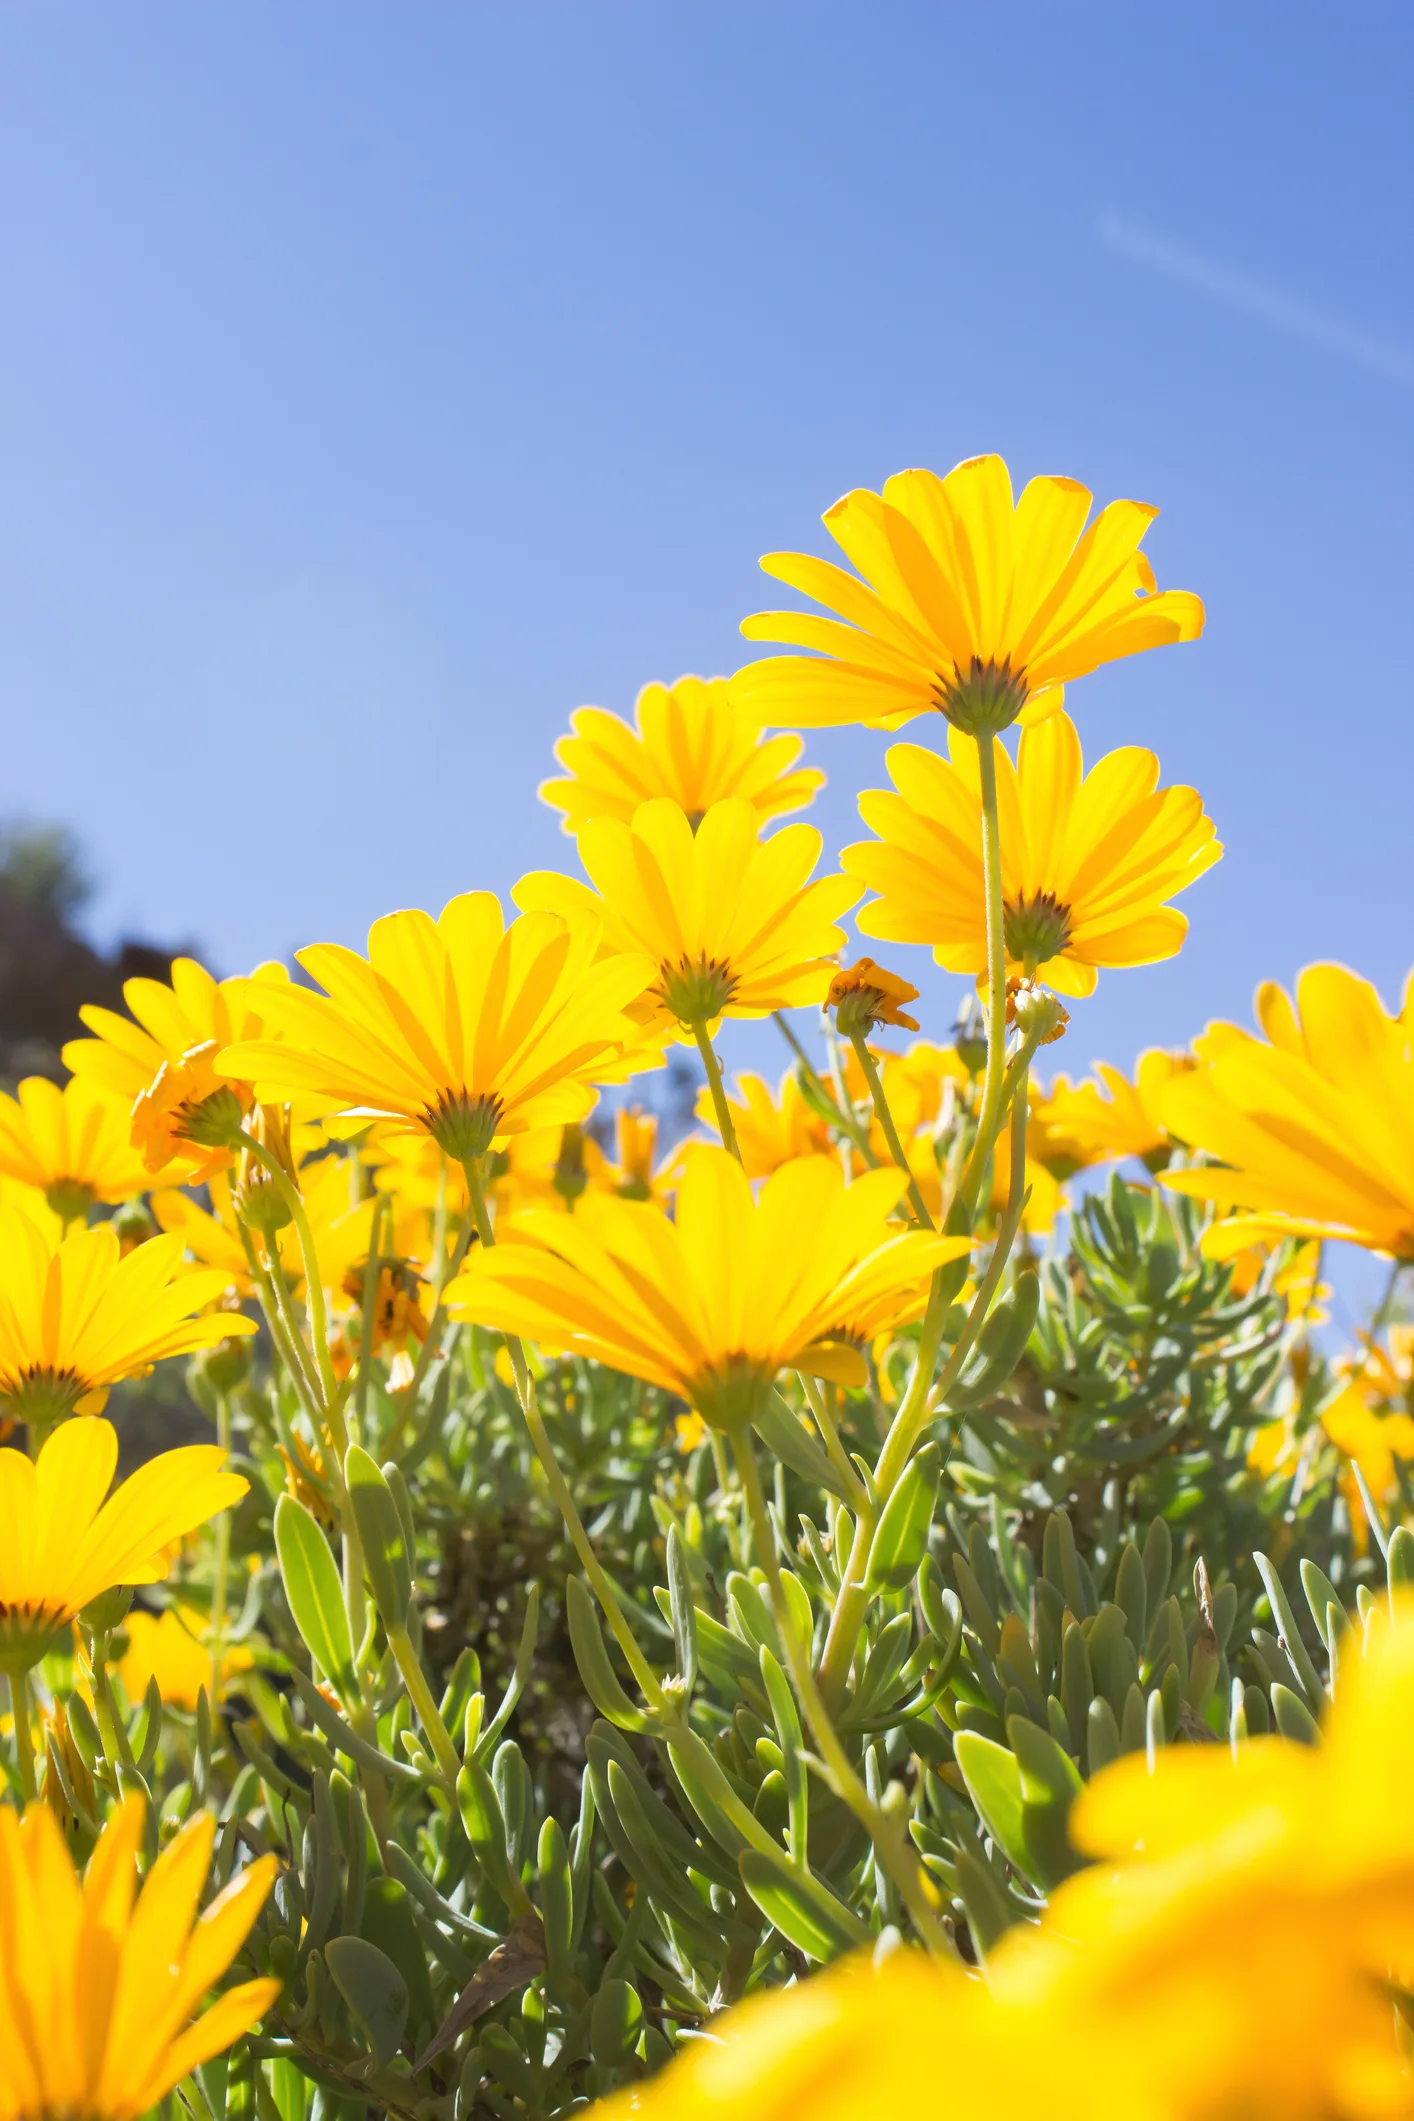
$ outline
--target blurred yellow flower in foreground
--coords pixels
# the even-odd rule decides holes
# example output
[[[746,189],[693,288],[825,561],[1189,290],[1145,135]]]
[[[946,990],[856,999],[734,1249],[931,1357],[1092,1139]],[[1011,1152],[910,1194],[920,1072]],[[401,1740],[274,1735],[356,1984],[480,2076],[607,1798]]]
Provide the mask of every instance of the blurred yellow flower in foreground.
[[[780,552],[763,557],[762,569],[840,617],[772,610],[742,622],[746,638],[790,643],[821,655],[772,657],[745,667],[732,682],[737,700],[762,724],[822,725],[858,722],[894,727],[928,710],[939,710],[967,732],[1002,729],[1019,716],[1038,719],[1060,703],[1062,685],[1108,662],[1148,648],[1198,637],[1205,619],[1200,599],[1184,591],[1157,592],[1153,572],[1138,545],[1158,510],[1132,501],[1113,501],[1086,530],[1092,496],[1078,481],[1052,477],[1033,478],[1015,503],[1007,465],[998,455],[967,458],[944,478],[915,468],[888,479],[881,494],[858,488],[833,505],[822,520],[859,575],[808,555]]]
[[[820,832],[805,824],[786,825],[767,840],[758,840],[756,815],[750,803],[739,797],[719,801],[707,811],[696,831],[679,803],[661,797],[641,805],[630,826],[605,817],[586,824],[579,836],[579,855],[597,890],[553,872],[535,872],[520,881],[514,893],[518,905],[547,907],[579,926],[601,923],[609,945],[650,958],[653,1000],[682,1028],[705,1028],[723,1016],[752,1017],[824,998],[844,934],[835,923],[860,895],[860,889],[838,874],[808,881],[822,848]]]
[[[132,1143],[128,1109],[88,1080],[76,1077],[61,1088],[42,1076],[20,1081],[16,1099],[0,1093],[0,1172],[42,1192],[49,1208],[66,1222],[83,1218],[94,1203],[117,1204],[145,1190],[152,1180]]]
[[[262,1102],[315,1099],[329,1112],[356,1109],[425,1131],[456,1161],[480,1156],[501,1136],[584,1116],[594,1101],[593,1085],[640,1036],[622,1011],[647,986],[653,967],[634,954],[599,957],[599,935],[591,925],[573,932],[553,914],[531,913],[506,925],[494,894],[478,892],[452,899],[437,920],[421,910],[394,913],[373,924],[367,959],[340,945],[315,945],[297,954],[324,993],[290,983],[267,1010],[268,1036],[230,1046],[221,1057],[223,1067],[254,1081]]]
[[[129,1645],[117,1668],[130,1702],[141,1703],[151,1680],[155,1680],[162,1701],[194,1711],[202,1687],[212,1697],[214,1669],[211,1651],[200,1641],[201,1616],[187,1608],[167,1608],[158,1615],[134,1607],[124,1623]],[[252,1665],[251,1652],[238,1645],[227,1648],[222,1657],[223,1680]]]
[[[117,1462],[117,1433],[105,1419],[81,1416],[62,1424],[44,1443],[35,1461],[15,1449],[0,1449],[0,1667],[23,1670],[43,1656],[83,1607],[108,1588],[160,1581],[168,1574],[170,1545],[242,1498],[248,1482],[224,1469],[226,1454],[218,1446],[188,1446],[159,1453],[108,1494]]]
[[[571,717],[573,734],[558,741],[554,753],[570,778],[545,780],[537,792],[548,805],[564,812],[564,831],[574,834],[593,818],[610,817],[629,825],[640,803],[656,796],[672,797],[695,825],[714,803],[729,796],[749,800],[759,823],[808,805],[826,779],[822,771],[797,766],[803,739],[790,733],[764,739],[758,724],[734,702],[727,679],[684,676],[673,685],[649,684],[638,694],[634,727],[598,707],[581,707]]]
[[[247,1083],[215,1064],[218,1052],[232,1040],[259,1036],[265,999],[291,983],[284,965],[262,964],[253,975],[218,981],[195,960],[180,957],[172,965],[171,985],[140,977],[125,982],[123,993],[131,1018],[93,1005],[78,1012],[95,1037],[68,1042],[62,1057],[72,1072],[110,1095],[131,1112],[131,1137],[150,1175],[171,1184],[202,1182],[229,1163],[235,1138],[253,1101]]]
[[[118,1237],[108,1225],[74,1229],[60,1240],[46,1234],[18,1208],[0,1208],[0,1401],[10,1413],[41,1430],[80,1407],[96,1413],[117,1379],[144,1373],[159,1359],[208,1347],[228,1337],[256,1332],[254,1321],[204,1311],[227,1287],[224,1272],[185,1267],[179,1237],[155,1237],[123,1255]]]
[[[197,1918],[215,1831],[214,1815],[200,1811],[156,1860],[139,1887],[137,1861],[143,1838],[144,1802],[129,1795],[108,1821],[80,1881],[49,1806],[32,1804],[23,1816],[0,1806],[0,2118],[13,2121],[137,2121],[201,2063],[218,2054],[259,2019],[279,1994],[280,1982],[268,1978],[242,1982],[198,2015],[200,2003],[239,1951],[274,1881],[279,1861],[270,1854],[245,1867]]]
[[[1070,717],[1058,712],[1039,726],[1022,731],[1017,764],[997,747],[1005,942],[1008,976],[1040,976],[1058,993],[1080,997],[1093,992],[1099,969],[1150,964],[1177,954],[1187,931],[1186,917],[1165,903],[1215,863],[1223,852],[1195,789],[1158,786],[1159,766],[1153,752],[1130,746],[1110,753],[1085,775],[1079,740]],[[859,799],[860,814],[880,838],[847,846],[840,857],[845,871],[881,895],[857,916],[860,932],[892,941],[931,944],[936,961],[950,972],[985,975],[987,960],[980,786],[976,748],[952,732],[949,759],[916,745],[895,745],[886,758],[897,792],[867,790]]]
[[[1161,1748],[1152,1766],[1141,1751],[1100,1774],[1075,1800],[1070,1827],[1078,1847],[1100,1860],[1061,1888],[1036,1926],[1022,1922],[1005,1933],[979,1976],[897,1949],[877,1967],[860,1958],[731,2012],[658,2079],[596,2109],[603,2121],[836,2121],[1030,2121],[1043,2114],[1103,2121],[1359,2121],[1414,2113],[1414,2087],[1389,1991],[1414,1973],[1414,1825],[1404,1793],[1414,1714],[1414,1621],[1406,1608],[1393,1625],[1375,1612],[1365,1656],[1349,1654],[1322,1744],[1310,1747],[1273,1737],[1227,1747]]]
[[[1294,1007],[1281,988],[1268,982],[1258,990],[1256,1010],[1266,1041],[1230,1024],[1213,1024],[1194,1044],[1199,1067],[1169,1084],[1160,1104],[1164,1123],[1175,1136],[1219,1162],[1165,1175],[1164,1184],[1219,1207],[1249,1210],[1253,1234],[1339,1237],[1402,1259],[1414,1259],[1414,984],[1409,985],[1401,1015],[1387,1015],[1373,986],[1342,966],[1320,963],[1301,972]]]
[[[905,1184],[897,1171],[872,1172],[847,1188],[836,1163],[813,1157],[781,1167],[755,1198],[741,1166],[724,1150],[704,1143],[687,1156],[673,1222],[651,1205],[595,1196],[571,1219],[533,1210],[513,1220],[501,1242],[475,1251],[447,1295],[455,1316],[577,1352],[680,1394],[712,1425],[727,1428],[750,1421],[779,1369],[789,1366],[854,1384],[868,1376],[860,1350],[882,1327],[921,1306],[933,1267],[969,1251],[968,1240],[903,1232],[888,1220]]]

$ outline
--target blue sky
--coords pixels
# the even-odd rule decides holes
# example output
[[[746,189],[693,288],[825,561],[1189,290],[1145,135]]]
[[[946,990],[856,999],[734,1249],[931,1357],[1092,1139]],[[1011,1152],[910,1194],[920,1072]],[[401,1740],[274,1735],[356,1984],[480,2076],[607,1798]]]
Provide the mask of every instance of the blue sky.
[[[371,917],[573,857],[533,793],[571,708],[589,700],[626,712],[640,683],[739,662],[738,619],[771,599],[755,557],[777,546],[825,547],[818,515],[845,488],[984,450],[1163,507],[1147,542],[1161,581],[1206,597],[1206,639],[1099,673],[1071,694],[1088,750],[1138,740],[1203,792],[1229,854],[1187,898],[1193,934],[1177,964],[1105,978],[1067,1041],[1068,1065],[1184,1039],[1212,1014],[1246,1015],[1255,981],[1337,955],[1394,993],[1414,955],[1409,889],[1411,484],[1414,16],[1404,7],[724,4],[282,5],[25,5],[0,11],[0,809],[73,823],[102,882],[96,928],[195,937],[223,972],[325,936],[358,943]],[[881,738],[823,731],[810,742],[831,783],[815,813],[830,853],[858,834],[853,792],[883,779]],[[950,1022],[960,983],[931,977],[927,1028]]]

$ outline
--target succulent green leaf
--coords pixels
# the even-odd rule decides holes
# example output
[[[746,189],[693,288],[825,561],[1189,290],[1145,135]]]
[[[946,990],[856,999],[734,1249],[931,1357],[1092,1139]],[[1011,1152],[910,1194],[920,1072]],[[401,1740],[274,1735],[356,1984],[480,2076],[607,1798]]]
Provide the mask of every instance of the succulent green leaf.
[[[360,1936],[342,1936],[331,1940],[324,1950],[325,1961],[337,1987],[380,2066],[386,2065],[401,2046],[408,2019],[409,1994],[399,1969],[383,1951]]]

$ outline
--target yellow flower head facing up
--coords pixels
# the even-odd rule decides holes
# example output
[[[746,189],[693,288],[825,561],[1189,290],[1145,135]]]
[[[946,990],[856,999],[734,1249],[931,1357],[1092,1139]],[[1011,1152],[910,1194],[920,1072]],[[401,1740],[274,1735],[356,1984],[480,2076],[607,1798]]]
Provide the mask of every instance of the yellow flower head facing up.
[[[728,1102],[737,1146],[747,1177],[754,1180],[768,1177],[786,1163],[803,1157],[834,1154],[829,1125],[806,1100],[794,1071],[786,1071],[774,1092],[766,1079],[753,1073],[740,1074]],[[704,1086],[697,1095],[695,1117],[717,1133],[717,1119],[710,1089]],[[691,1151],[692,1143],[683,1144],[683,1155]]]
[[[558,741],[554,753],[570,778],[546,780],[538,791],[542,801],[564,813],[563,830],[574,835],[593,819],[608,817],[630,825],[640,803],[660,795],[678,802],[694,826],[714,803],[730,796],[749,800],[759,823],[807,806],[826,779],[822,771],[797,766],[803,739],[788,733],[764,739],[758,723],[734,701],[728,680],[684,676],[673,685],[648,684],[637,697],[634,728],[600,707],[581,707],[571,718],[573,734]]]
[[[267,1008],[268,1036],[226,1048],[220,1064],[254,1081],[260,1101],[316,1100],[328,1111],[359,1110],[427,1133],[456,1162],[481,1157],[499,1137],[584,1117],[594,1101],[594,1087],[641,1035],[622,1012],[652,978],[652,966],[632,952],[601,956],[596,926],[571,927],[552,913],[531,913],[506,924],[495,895],[479,891],[451,900],[437,920],[421,910],[393,913],[372,926],[367,959],[340,945],[315,945],[298,954],[323,993],[290,983]]]
[[[62,1239],[46,1233],[18,1208],[0,1208],[0,1403],[39,1432],[76,1410],[97,1411],[113,1382],[146,1372],[158,1360],[212,1346],[225,1338],[256,1332],[254,1321],[204,1311],[227,1287],[225,1273],[185,1267],[180,1237],[157,1236],[123,1255],[119,1239],[109,1225],[73,1229]]]
[[[83,1218],[94,1203],[117,1204],[147,1189],[151,1175],[132,1145],[128,1108],[89,1081],[76,1077],[61,1088],[44,1077],[30,1077],[20,1082],[16,1099],[0,1093],[0,1172],[42,1192],[50,1209],[65,1221]]]
[[[831,981],[826,998],[826,1007],[835,1009],[838,1028],[844,1035],[863,1034],[883,1024],[915,1031],[919,1030],[918,1021],[903,1011],[902,1004],[919,998],[919,989],[866,956],[837,973]]]
[[[195,1711],[202,1688],[213,1694],[214,1665],[211,1652],[200,1641],[201,1615],[170,1607],[157,1614],[134,1608],[124,1623],[129,1645],[117,1668],[129,1701],[136,1704],[143,1701],[150,1681],[155,1679],[162,1702]],[[240,1645],[228,1647],[221,1658],[223,1679],[250,1667],[252,1654]]]
[[[216,1826],[212,1813],[200,1812],[161,1853],[138,1888],[138,1857],[144,1830],[144,1802],[129,1795],[109,1820],[80,1879],[49,1806],[32,1804],[22,1817],[0,1807],[0,2121],[137,2121],[198,2065],[220,2053],[259,2019],[279,1995],[280,1982],[269,1978],[246,1981],[226,1991],[202,2014],[199,2006],[240,1950],[274,1882],[279,1862],[270,1854],[251,1863],[198,1915]]]
[[[0,1667],[23,1670],[43,1656],[86,1604],[111,1587],[160,1581],[168,1574],[170,1545],[243,1497],[247,1481],[225,1470],[225,1453],[217,1446],[190,1446],[164,1452],[143,1465],[109,1495],[117,1460],[117,1433],[106,1419],[82,1416],[62,1424],[45,1442],[35,1460],[12,1448],[0,1449]]]
[[[1184,916],[1166,903],[1214,864],[1223,852],[1195,789],[1179,786],[1159,789],[1159,763],[1151,751],[1129,746],[1108,754],[1085,775],[1079,738],[1069,717],[1060,712],[1022,733],[1017,762],[997,746],[1005,941],[1008,977],[1043,978],[1047,986],[1071,998],[1092,993],[1100,968],[1143,966],[1178,954],[1188,927]],[[844,870],[881,895],[857,916],[861,932],[887,940],[931,945],[936,962],[953,973],[984,975],[987,961],[979,769],[975,747],[952,731],[949,758],[914,745],[894,745],[886,756],[895,791],[868,791],[859,798],[861,816],[879,838],[847,847],[841,857]]]
[[[276,963],[261,965],[253,975],[218,981],[196,961],[181,957],[173,962],[170,985],[143,977],[127,981],[123,991],[130,1018],[91,1004],[78,1012],[95,1037],[68,1042],[62,1058],[75,1075],[117,1100],[131,1114],[131,1140],[150,1176],[169,1184],[200,1183],[228,1165],[253,1100],[248,1083],[217,1065],[216,1056],[231,1041],[260,1035],[266,998],[290,984],[286,968]]]
[[[1261,1738],[1238,1746],[1162,1748],[1152,1768],[1141,1751],[1101,1773],[1075,1799],[1069,1828],[1078,1847],[1099,1861],[1061,1887],[1039,1920],[1008,1929],[977,1976],[902,1949],[875,1963],[863,1955],[732,2011],[656,2080],[604,2106],[604,2121],[757,2121],[934,2121],[1032,2121],[1041,2114],[1109,2121],[1384,2121],[1414,2111],[1414,2088],[1389,1987],[1407,1987],[1414,1939],[1414,1833],[1404,1785],[1414,1727],[1414,1621],[1407,1610],[1391,1624],[1376,1614],[1363,1658],[1352,1645],[1320,1745]]]
[[[1130,501],[1114,501],[1085,529],[1092,495],[1072,479],[1036,477],[1014,503],[1009,472],[999,455],[964,460],[945,479],[925,470],[908,470],[886,481],[882,494],[857,488],[835,504],[822,520],[858,574],[805,554],[772,553],[761,561],[763,570],[838,616],[828,618],[792,611],[763,612],[742,623],[746,639],[786,643],[818,653],[772,657],[747,666],[732,680],[736,700],[763,725],[862,723],[894,729],[921,713],[938,710],[967,735],[994,733],[1017,719],[1038,720],[1060,704],[1063,684],[1115,659],[1200,635],[1205,617],[1200,599],[1183,591],[1160,592],[1139,543],[1158,510]]]
[[[794,1367],[850,1384],[868,1375],[859,1348],[918,1303],[934,1267],[969,1250],[966,1240],[903,1231],[889,1220],[905,1184],[897,1171],[874,1171],[847,1188],[837,1164],[816,1156],[781,1167],[756,1199],[741,1166],[725,1150],[703,1143],[686,1158],[674,1222],[653,1205],[594,1196],[572,1219],[533,1210],[513,1220],[505,1241],[476,1250],[447,1295],[456,1316],[576,1351],[683,1396],[714,1427],[731,1428],[750,1421],[780,1368]]]
[[[1196,1070],[1171,1082],[1161,1100],[1161,1118],[1171,1134],[1218,1163],[1164,1175],[1165,1185],[1221,1207],[1251,1210],[1268,1236],[1337,1237],[1398,1258],[1414,1259],[1414,984],[1407,985],[1402,1013],[1389,1015],[1372,985],[1340,965],[1318,963],[1299,975],[1295,1006],[1280,987],[1269,983],[1258,990],[1256,1011],[1265,1039],[1228,1024],[1214,1024],[1195,1042]]]
[[[1071,1171],[1098,1163],[1134,1157],[1144,1161],[1153,1172],[1164,1167],[1172,1151],[1172,1142],[1158,1117],[1169,1082],[1192,1071],[1195,1064],[1191,1056],[1152,1049],[1139,1056],[1132,1083],[1120,1070],[1100,1061],[1094,1069],[1098,1081],[1084,1081],[1073,1087],[1065,1076],[1057,1077],[1047,1097],[1032,1106],[1033,1116],[1055,1141],[1057,1158],[1069,1159]]]
[[[760,1017],[776,1009],[823,1001],[845,935],[835,922],[861,896],[861,888],[839,875],[808,881],[823,846],[819,832],[804,824],[788,825],[763,842],[751,803],[737,796],[711,805],[696,830],[680,803],[659,797],[640,806],[630,825],[605,817],[586,824],[579,836],[579,854],[596,889],[551,872],[534,872],[515,887],[517,904],[546,906],[578,926],[601,922],[610,947],[647,956],[655,967],[649,984],[658,1007],[688,1033],[724,1017]]]

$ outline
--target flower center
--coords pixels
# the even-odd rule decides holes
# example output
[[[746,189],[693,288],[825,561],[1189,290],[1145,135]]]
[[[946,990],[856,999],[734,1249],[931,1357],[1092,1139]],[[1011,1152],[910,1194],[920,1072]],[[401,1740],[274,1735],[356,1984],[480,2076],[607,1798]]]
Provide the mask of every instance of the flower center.
[[[999,663],[973,655],[967,672],[959,668],[936,678],[936,705],[951,724],[967,735],[977,736],[994,735],[1014,723],[1029,695],[1024,670],[1013,671],[1008,659]]]
[[[660,980],[657,990],[670,1012],[682,1023],[689,1026],[704,1025],[718,1018],[736,990],[737,978],[727,965],[707,958],[704,954],[695,960],[683,956],[676,965],[665,963],[660,967]]]
[[[459,1091],[443,1091],[434,1104],[426,1107],[420,1115],[422,1123],[445,1154],[460,1164],[482,1157],[488,1151],[504,1117],[502,1101],[494,1095],[476,1094],[463,1087]]]
[[[748,1426],[760,1410],[772,1382],[773,1371],[756,1359],[743,1354],[733,1354],[710,1366],[693,1381],[690,1392],[693,1405],[710,1427],[732,1431]]]
[[[1070,941],[1072,910],[1048,890],[1004,902],[1003,917],[1005,945],[1008,957],[1014,962],[1034,967],[1061,953]]]

